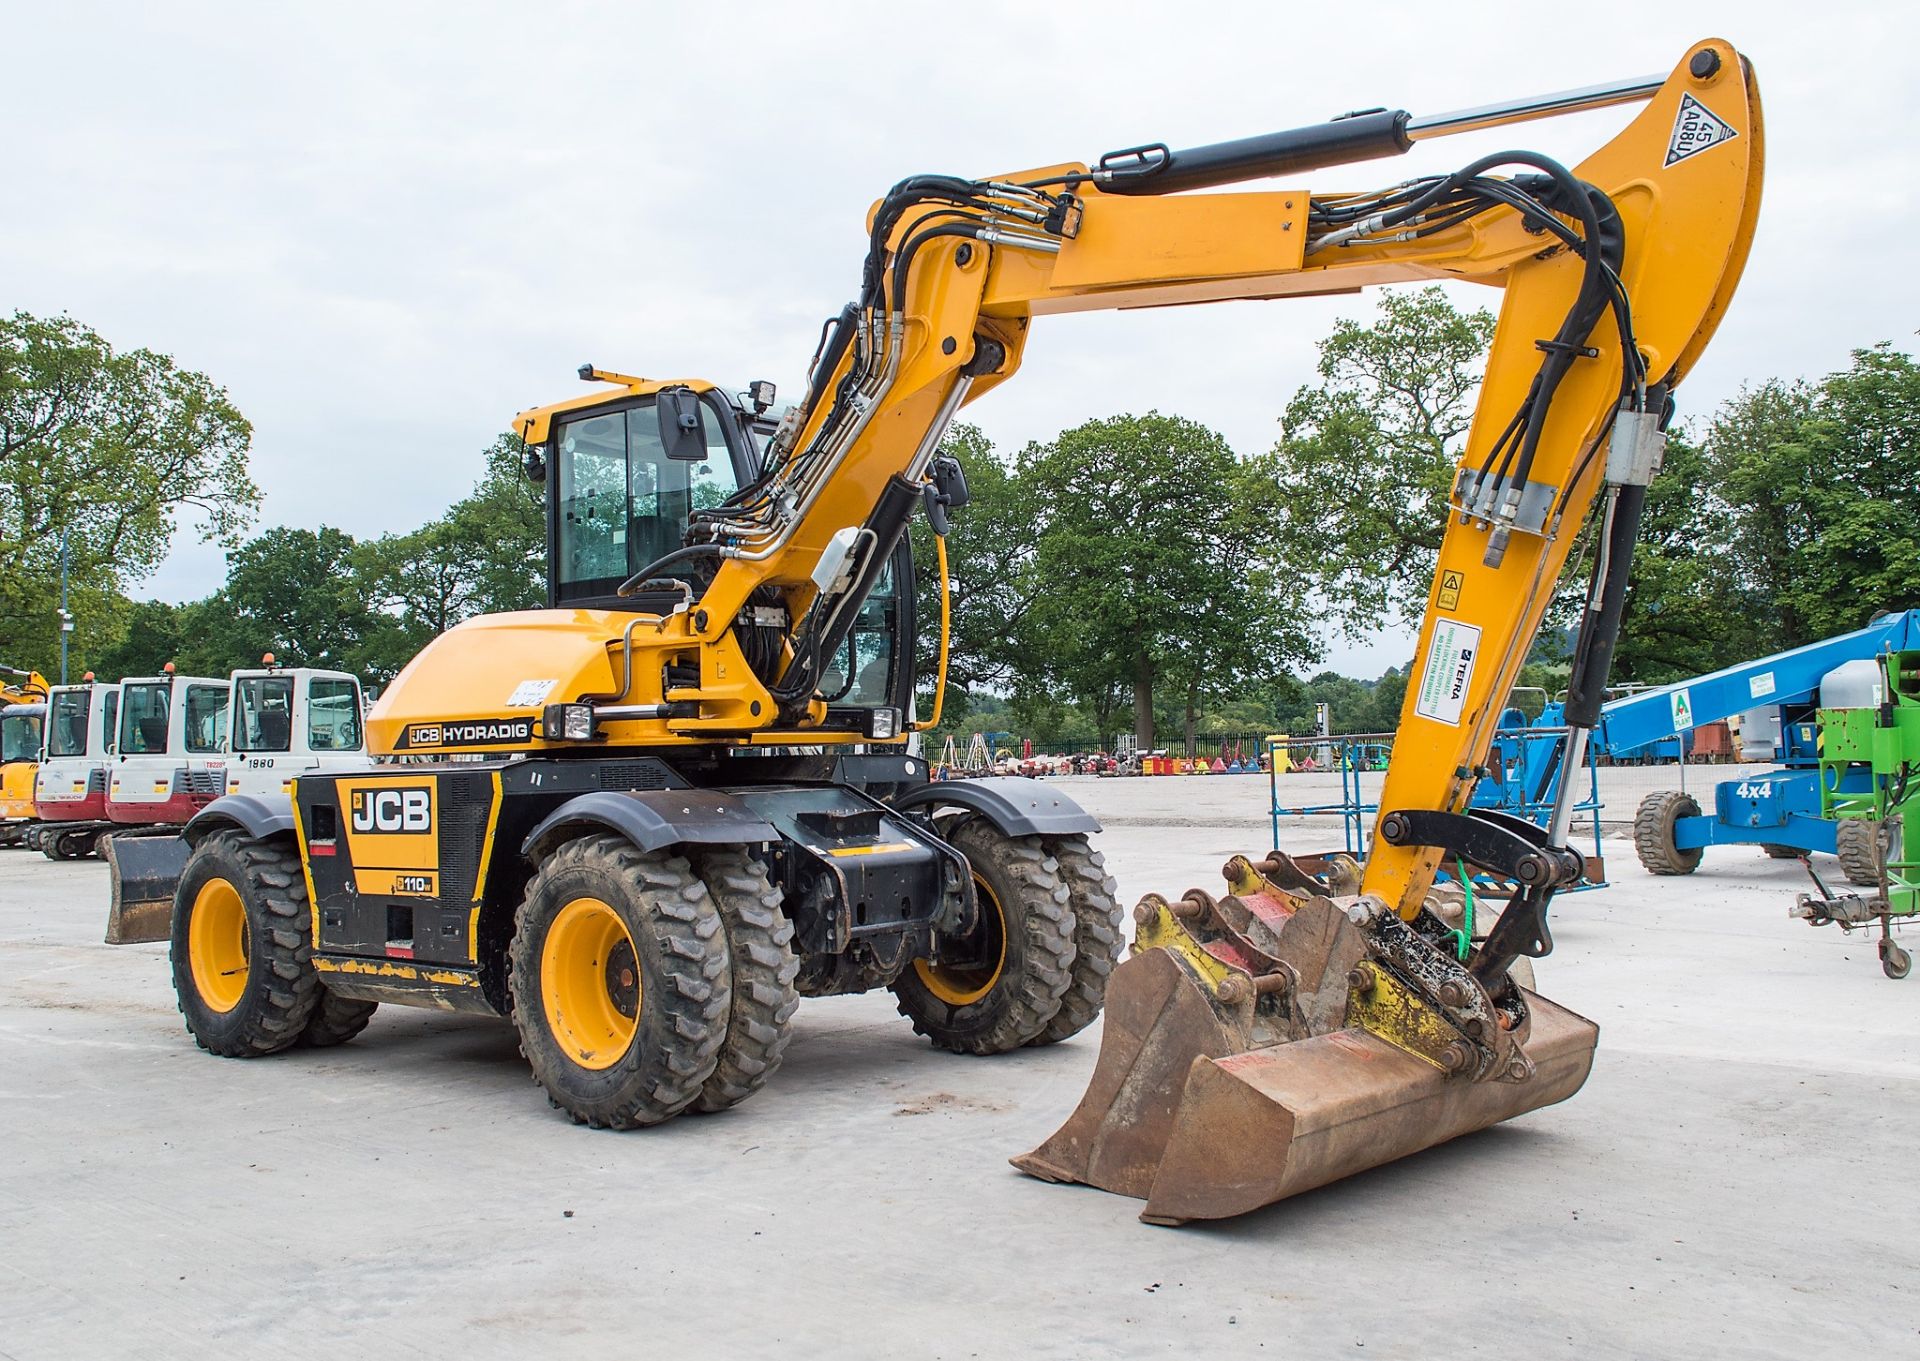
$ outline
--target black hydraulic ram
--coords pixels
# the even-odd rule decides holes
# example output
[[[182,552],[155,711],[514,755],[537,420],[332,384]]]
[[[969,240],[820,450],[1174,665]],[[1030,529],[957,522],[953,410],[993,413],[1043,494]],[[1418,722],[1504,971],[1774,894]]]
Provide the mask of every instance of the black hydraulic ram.
[[[1091,175],[1092,181],[1108,194],[1162,195],[1400,155],[1420,140],[1645,99],[1661,87],[1665,78],[1652,75],[1422,117],[1400,110],[1377,109],[1348,114],[1324,123],[1176,151],[1159,142],[1105,154]]]

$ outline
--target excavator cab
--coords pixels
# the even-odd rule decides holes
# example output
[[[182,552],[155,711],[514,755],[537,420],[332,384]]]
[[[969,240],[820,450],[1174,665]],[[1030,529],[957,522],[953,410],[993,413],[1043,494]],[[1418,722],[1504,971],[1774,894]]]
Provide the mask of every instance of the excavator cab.
[[[623,394],[557,418],[540,466],[551,512],[548,518],[549,604],[651,611],[665,592],[676,592],[664,582],[688,580],[686,566],[664,568],[658,588],[618,593],[632,573],[680,548],[690,512],[719,505],[755,474],[754,451],[740,411],[716,389],[694,397],[698,459],[670,457],[662,432],[659,393]]]
[[[772,383],[752,383],[745,402],[710,384],[631,381],[620,391],[555,407],[545,440],[529,452],[528,471],[546,492],[549,606],[651,614],[672,612],[700,582],[698,559],[671,560],[643,580],[633,575],[681,550],[691,517],[713,510],[762,477],[766,443],[776,427],[765,411],[775,395]],[[887,737],[899,734],[914,695],[915,567],[910,540],[903,535],[855,612],[852,626],[823,668],[819,692],[829,707],[826,726]],[[670,448],[669,425],[686,420],[689,411],[697,425],[686,437],[703,456],[687,458],[686,447]],[[622,379],[584,367],[601,382]]]
[[[67,859],[92,852],[106,823],[106,796],[118,721],[119,685],[94,681],[90,674],[79,684],[55,686],[51,689],[43,759],[38,769],[34,790],[35,813],[40,823],[29,840],[54,859]]]

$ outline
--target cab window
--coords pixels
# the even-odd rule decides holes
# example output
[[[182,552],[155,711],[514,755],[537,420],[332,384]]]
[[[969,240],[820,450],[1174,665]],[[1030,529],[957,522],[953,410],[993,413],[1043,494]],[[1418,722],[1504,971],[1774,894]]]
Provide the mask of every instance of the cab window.
[[[308,699],[309,745],[312,750],[358,751],[361,745],[358,685],[350,679],[321,677],[311,680]]]
[[[51,708],[51,720],[47,740],[48,757],[69,757],[85,755],[87,749],[90,693],[85,690],[63,690],[54,692]]]
[[[230,692],[226,686],[189,685],[185,700],[185,745],[188,752],[198,754],[214,753],[220,750],[225,731]]]
[[[899,603],[896,592],[894,562],[889,560],[862,606],[853,627],[832,664],[824,673],[819,691],[829,704],[874,707],[891,704],[895,689],[896,637]]]
[[[736,491],[738,486],[719,411],[703,398],[700,407],[707,457],[699,461],[666,459],[658,431],[658,416],[652,399],[619,411],[585,416],[559,424],[555,441],[557,472],[555,595],[558,601],[610,594],[629,576],[681,546],[691,510],[716,508]],[[686,568],[669,568],[666,575],[685,575]]]
[[[287,752],[291,750],[292,732],[293,682],[291,676],[245,677],[236,683],[232,747],[235,752]]]
[[[118,750],[121,755],[161,754],[166,751],[171,684],[160,682],[124,685]]]
[[[36,761],[39,755],[43,716],[37,709],[33,713],[0,711],[0,764],[19,762]],[[27,706],[10,706],[23,709]]]

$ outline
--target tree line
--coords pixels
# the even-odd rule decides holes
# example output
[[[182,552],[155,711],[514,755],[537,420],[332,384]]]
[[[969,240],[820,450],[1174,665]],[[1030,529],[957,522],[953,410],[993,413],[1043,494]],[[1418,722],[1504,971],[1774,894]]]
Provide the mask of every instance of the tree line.
[[[1443,528],[1452,466],[1467,435],[1493,316],[1454,307],[1440,288],[1384,291],[1370,319],[1340,321],[1320,344],[1315,376],[1282,407],[1274,446],[1245,455],[1200,422],[1157,411],[1092,419],[1014,452],[999,451],[977,426],[955,426],[945,446],[964,465],[973,498],[949,537],[953,614],[949,725],[956,733],[1006,726],[1038,740],[1102,744],[1126,730],[1147,746],[1193,744],[1220,733],[1311,732],[1314,704],[1330,704],[1336,731],[1383,731],[1396,723],[1406,668],[1363,682],[1326,671],[1320,660],[1331,637],[1401,639],[1410,660]],[[52,670],[59,654],[58,585],[64,543],[76,671],[147,675],[169,659],[186,672],[221,674],[273,650],[283,663],[338,666],[382,683],[437,633],[471,614],[538,605],[545,597],[541,490],[521,476],[522,446],[508,434],[478,455],[472,492],[419,529],[358,541],[340,529],[276,527],[248,536],[261,499],[248,471],[252,428],[215,382],[149,350],[118,351],[78,321],[0,318],[0,660]],[[1877,611],[1920,605],[1920,373],[1910,355],[1886,343],[1856,351],[1848,368],[1817,381],[1764,380],[1677,430],[1650,501],[1616,665],[1619,679],[1666,682],[1862,625]],[[187,516],[228,555],[226,583],[206,598],[181,605],[132,598]],[[1522,681],[1552,689],[1564,675],[1566,609],[1544,635]],[[939,618],[927,524],[916,520],[921,621]],[[921,675],[931,675],[936,630],[921,628]]]

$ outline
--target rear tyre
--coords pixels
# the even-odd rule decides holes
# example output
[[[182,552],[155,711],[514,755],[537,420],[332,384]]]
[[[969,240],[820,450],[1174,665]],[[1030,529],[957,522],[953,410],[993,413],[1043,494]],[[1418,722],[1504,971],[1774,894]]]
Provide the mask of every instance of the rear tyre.
[[[1840,819],[1836,828],[1836,850],[1844,875],[1851,884],[1864,887],[1877,886],[1880,881],[1880,866],[1883,858],[1890,856],[1901,824],[1897,817],[1883,820],[1867,819]]]
[[[781,1065],[798,999],[795,983],[799,963],[792,949],[793,927],[782,911],[782,894],[771,882],[762,863],[741,847],[697,854],[692,863],[719,911],[731,963],[731,996],[724,1039],[717,1064],[694,1102],[694,1110],[713,1113],[734,1106],[763,1087]]]
[[[1775,859],[1797,859],[1801,853],[1798,848],[1786,845],[1767,843],[1762,846],[1763,851],[1768,858]]]
[[[1029,1044],[1036,1046],[1059,1042],[1081,1031],[1101,1013],[1108,982],[1123,948],[1122,915],[1114,879],[1106,872],[1103,855],[1092,849],[1085,835],[1050,838],[1045,844],[1058,863],[1060,876],[1067,885],[1073,920],[1074,956],[1069,975],[1069,985],[1054,1016]]]
[[[326,989],[324,983],[314,1009],[296,1041],[300,1047],[320,1048],[336,1046],[350,1041],[366,1028],[378,1007],[378,1003],[341,997]]]
[[[1703,853],[1702,847],[1682,851],[1675,843],[1676,824],[1682,818],[1699,816],[1699,803],[1690,795],[1675,790],[1649,794],[1638,807],[1634,824],[1634,841],[1637,854],[1643,866],[1652,874],[1666,876],[1690,874],[1699,867]]]
[[[236,829],[208,835],[192,852],[177,890],[172,919],[170,958],[176,995],[187,1028],[201,1048],[225,1057],[244,1058],[277,1052],[296,1044],[319,1001],[320,985],[311,961],[311,920],[304,876],[291,841],[255,841]]]
[[[970,861],[979,909],[975,931],[966,939],[946,942],[948,958],[938,962],[915,960],[891,986],[902,1014],[938,1048],[985,1056],[1015,1050],[1038,1037],[1057,1013],[1071,982],[1075,954],[1072,900],[1058,862],[1040,837],[1008,837],[982,818],[966,818],[943,835]]]
[[[523,1052],[550,1101],[577,1122],[600,1128],[629,1129],[661,1123],[693,1104],[716,1067],[727,1032],[730,1003],[729,960],[721,918],[708,891],[683,857],[641,852],[619,836],[599,835],[569,842],[547,858],[527,887],[509,947],[513,1016]]]

